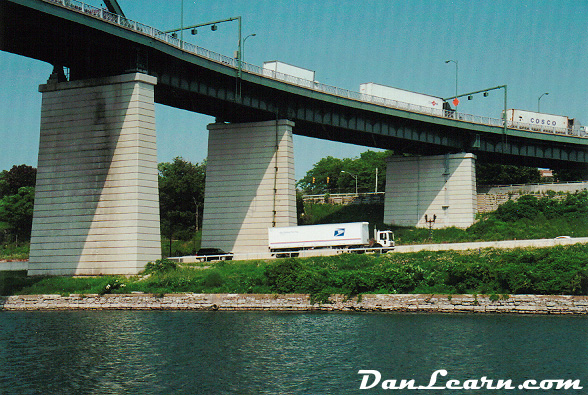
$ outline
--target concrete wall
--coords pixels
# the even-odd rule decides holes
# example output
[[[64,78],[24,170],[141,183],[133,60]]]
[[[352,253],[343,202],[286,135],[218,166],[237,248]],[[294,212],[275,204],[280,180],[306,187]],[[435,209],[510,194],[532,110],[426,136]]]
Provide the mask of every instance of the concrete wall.
[[[569,183],[524,184],[505,186],[484,186],[478,187],[477,204],[478,212],[482,213],[496,210],[500,205],[505,203],[510,200],[516,201],[522,196],[531,194],[538,198],[547,195],[548,190],[557,193],[554,197],[556,199],[564,199],[567,193],[573,193],[581,191],[588,188],[588,182],[571,182]]]
[[[267,228],[272,227],[293,226],[297,224],[295,193],[295,181],[292,134],[293,123],[286,120],[236,124],[215,123],[208,126],[209,140],[203,223],[202,248],[220,248],[226,252],[232,252],[236,254],[247,254],[266,253],[268,249]]]
[[[434,228],[439,228],[455,226],[465,228],[473,224],[476,212],[476,204],[475,158],[473,154],[462,153],[458,154],[424,157],[392,157],[387,160],[386,192],[384,214],[384,222],[392,225],[427,227],[425,220],[425,214],[430,218],[436,216]]]
[[[161,258],[155,122],[153,93],[156,78],[140,74],[128,74],[115,77],[41,85],[39,89],[43,93],[39,156],[29,269],[29,275],[49,274],[60,275],[134,274],[141,270],[147,262]]]
[[[558,193],[572,193],[588,189],[588,181],[583,181],[579,182],[557,183],[527,184],[512,185],[498,186],[481,186],[477,189],[479,194],[493,194],[497,195],[508,194],[516,194],[520,195],[529,194],[544,194],[550,191]]]

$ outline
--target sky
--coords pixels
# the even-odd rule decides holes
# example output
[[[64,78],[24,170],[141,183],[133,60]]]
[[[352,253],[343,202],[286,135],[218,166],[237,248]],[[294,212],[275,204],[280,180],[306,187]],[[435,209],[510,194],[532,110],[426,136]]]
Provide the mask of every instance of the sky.
[[[566,0],[402,0],[183,0],[183,26],[240,16],[243,20],[242,37],[257,34],[247,39],[244,50],[244,61],[260,66],[266,61],[277,60],[315,71],[317,81],[358,92],[360,83],[371,82],[441,97],[454,96],[456,87],[456,66],[452,59],[458,63],[457,78],[459,94],[508,84],[508,108],[537,111],[539,97],[547,92],[541,99],[541,112],[568,116],[588,126],[588,40],[587,29],[588,1]],[[2,138],[0,161],[0,170],[9,169],[16,164],[37,165],[41,99],[37,85],[45,83],[52,69],[51,65],[0,51],[0,134]],[[178,155],[196,164],[207,157],[207,124],[215,121],[210,117],[156,104],[156,124],[158,137],[158,160],[168,162]],[[181,27],[182,0],[117,0],[128,18],[164,30]],[[296,179],[302,178],[320,159],[329,155],[340,158],[355,157],[369,148],[294,136]],[[201,28],[196,36],[184,33],[184,40],[231,57],[237,47],[237,22],[221,23],[217,31]],[[462,100],[457,111],[499,118],[503,107],[504,94],[498,89],[486,97],[477,94],[472,101]],[[102,1],[86,0],[87,4],[102,6]]]

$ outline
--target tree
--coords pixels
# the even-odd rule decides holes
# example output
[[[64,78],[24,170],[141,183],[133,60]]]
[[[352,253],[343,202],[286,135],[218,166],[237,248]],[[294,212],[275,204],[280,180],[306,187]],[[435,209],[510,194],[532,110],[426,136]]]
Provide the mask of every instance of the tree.
[[[580,181],[588,180],[588,168],[585,164],[584,166],[579,166],[573,169],[568,168],[554,169],[553,170],[554,179],[559,182]]]
[[[161,226],[162,234],[166,235],[171,239],[174,235],[181,239],[189,239],[194,231],[201,226],[202,211],[203,207],[206,166],[205,160],[202,164],[195,165],[177,156],[171,163],[162,163],[158,164]]]
[[[306,174],[296,185],[308,194],[319,194],[328,192],[330,185],[336,186],[343,166],[343,160],[330,156],[321,159],[311,170],[309,170]]]
[[[18,166],[14,165],[9,172],[5,170],[0,173],[0,198],[9,195],[16,195],[21,187],[35,187],[37,170],[33,167],[23,164]]]
[[[357,179],[357,188],[359,192],[373,192],[376,188],[375,180],[376,168],[378,169],[378,191],[384,191],[386,167],[385,159],[392,153],[391,151],[377,152],[369,150],[361,154],[359,158],[350,158],[340,159],[329,156],[320,160],[313,168],[306,173],[305,177],[298,181],[297,186],[307,194],[342,193],[354,193]]]
[[[476,165],[476,180],[478,185],[503,185],[518,184],[537,183],[542,179],[539,171],[537,168],[489,163],[478,162]]]
[[[27,187],[22,187],[14,194],[5,196],[0,199],[0,222],[7,224],[7,230],[12,234],[17,236],[18,240],[26,240],[30,239],[32,224],[35,188],[29,186]]]
[[[18,166],[14,165],[9,172],[5,170],[0,173],[0,222],[6,234],[14,237],[18,240],[26,240],[30,239],[32,224],[34,202],[36,175],[36,168],[24,164]]]

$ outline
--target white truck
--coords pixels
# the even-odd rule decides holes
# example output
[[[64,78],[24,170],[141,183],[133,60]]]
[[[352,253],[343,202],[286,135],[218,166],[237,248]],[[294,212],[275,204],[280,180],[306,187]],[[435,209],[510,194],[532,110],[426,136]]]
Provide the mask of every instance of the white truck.
[[[378,98],[388,99],[397,102],[394,107],[441,116],[448,116],[448,112],[453,111],[449,105],[441,98],[414,92],[370,82],[360,84],[360,93],[364,95],[369,95]]]
[[[394,236],[392,231],[379,231],[374,228],[374,238],[370,239],[368,222],[329,224],[286,227],[268,228],[268,241],[270,253],[274,256],[296,256],[298,252],[311,249],[334,249],[343,252],[377,252],[384,253],[395,249]]]
[[[507,125],[511,127],[515,127],[523,129],[529,129],[534,130],[566,133],[573,128],[573,119],[564,116],[548,114],[516,109],[507,109]]]
[[[263,63],[263,74],[270,77],[282,80],[288,78],[284,78],[284,76],[290,76],[298,78],[304,80],[310,81],[314,83],[315,79],[315,71],[310,70],[303,68],[291,65],[283,62],[277,61],[269,61]]]

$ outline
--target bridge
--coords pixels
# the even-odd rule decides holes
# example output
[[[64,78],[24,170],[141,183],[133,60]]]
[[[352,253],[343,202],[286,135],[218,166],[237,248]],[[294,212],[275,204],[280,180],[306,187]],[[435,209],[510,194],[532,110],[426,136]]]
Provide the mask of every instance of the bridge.
[[[507,127],[499,120],[463,114],[432,114],[428,109],[379,98],[277,73],[181,41],[168,34],[115,13],[71,0],[4,0],[0,5],[0,50],[44,61],[56,66],[47,84],[40,87],[43,97],[38,178],[31,256],[32,273],[72,273],[135,272],[146,260],[158,256],[159,233],[154,107],[155,102],[213,116],[218,120],[208,128],[210,132],[203,243],[246,252],[263,250],[266,227],[295,225],[294,185],[291,134],[295,134],[418,155],[390,159],[387,189],[405,192],[387,194],[386,217],[390,223],[422,225],[425,213],[437,213],[443,226],[465,226],[473,221],[471,190],[475,188],[474,158],[511,164],[553,168],[574,167],[588,163],[588,140],[580,136]],[[129,254],[133,256],[123,270],[114,262]],[[73,180],[85,180],[81,189]],[[70,246],[66,257],[63,253],[64,244]]]

